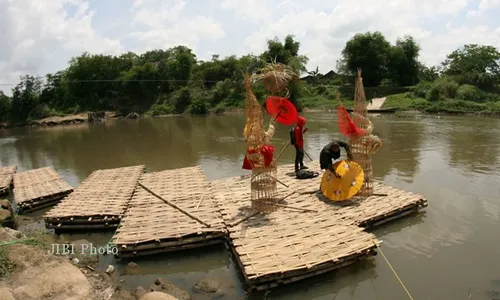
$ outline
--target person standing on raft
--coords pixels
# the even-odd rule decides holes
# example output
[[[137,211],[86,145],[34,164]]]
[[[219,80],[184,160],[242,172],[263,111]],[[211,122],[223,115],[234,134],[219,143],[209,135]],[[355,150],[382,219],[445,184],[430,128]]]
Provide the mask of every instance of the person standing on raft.
[[[297,124],[294,129],[291,135],[292,139],[291,143],[295,146],[296,151],[295,162],[295,173],[301,169],[309,169],[303,164],[304,154],[304,139],[303,134],[309,129],[303,127],[306,123],[306,119],[302,116],[298,116]]]
[[[329,169],[336,177],[340,179],[342,177],[337,173],[333,167],[333,162],[339,158],[341,154],[340,147],[344,148],[347,154],[348,159],[352,159],[352,154],[350,148],[348,144],[339,140],[334,140],[328,144],[321,150],[320,155],[320,168],[323,170]]]

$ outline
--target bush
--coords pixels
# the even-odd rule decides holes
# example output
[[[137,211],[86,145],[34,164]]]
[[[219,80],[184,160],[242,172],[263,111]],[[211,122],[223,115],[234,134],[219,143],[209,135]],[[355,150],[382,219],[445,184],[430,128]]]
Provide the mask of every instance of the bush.
[[[203,100],[205,99],[196,98],[191,104],[189,108],[189,112],[192,114],[198,114],[196,115],[204,114],[208,114],[208,109],[206,101]]]
[[[426,93],[426,94],[425,98],[429,101],[436,101],[440,99],[440,91],[438,86],[432,86]]]
[[[421,82],[415,86],[410,88],[410,95],[414,98],[426,98],[428,91],[432,88],[433,84],[432,82],[423,81]]]
[[[431,113],[446,112],[449,113],[462,113],[479,112],[486,111],[487,107],[485,104],[462,100],[449,100],[445,101],[442,101],[434,103],[424,111]]]
[[[442,78],[431,84],[430,89],[426,90],[425,98],[430,101],[436,101],[442,99],[452,99],[457,96],[457,92],[459,88],[459,84],[452,80],[448,78]],[[429,87],[428,85],[426,86],[422,85],[418,91],[420,95],[425,89],[425,87]]]
[[[192,101],[191,96],[191,92],[189,88],[185,87],[182,88],[172,93],[169,98],[168,103],[169,104],[174,108],[174,112],[177,113],[183,113],[187,110],[190,105]]]
[[[448,80],[444,79],[446,80],[438,81],[436,82],[436,86],[438,89],[440,93],[441,98],[445,98],[452,99],[456,97],[459,86],[455,81]]]
[[[410,105],[411,110],[412,109],[419,110],[425,110],[428,106],[429,108],[430,102],[425,99],[419,98],[417,99],[413,99]]]
[[[155,116],[160,115],[172,114],[174,111],[173,107],[171,105],[167,104],[154,104],[149,111],[151,115]]]
[[[457,98],[462,100],[466,100],[479,102],[480,101],[485,100],[484,94],[481,90],[476,87],[472,85],[467,84],[463,84],[465,85],[460,86],[457,92]]]

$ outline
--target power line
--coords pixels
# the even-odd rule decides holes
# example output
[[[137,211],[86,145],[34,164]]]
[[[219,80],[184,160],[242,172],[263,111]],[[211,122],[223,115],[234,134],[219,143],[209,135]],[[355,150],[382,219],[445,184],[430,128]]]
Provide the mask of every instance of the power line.
[[[113,79],[91,79],[87,80],[64,80],[64,82],[75,83],[85,83],[108,82],[196,82],[211,83],[215,83],[224,81],[226,80],[187,80],[165,79],[137,79],[133,80]],[[0,83],[0,86],[11,86],[19,84],[19,82],[17,83]]]

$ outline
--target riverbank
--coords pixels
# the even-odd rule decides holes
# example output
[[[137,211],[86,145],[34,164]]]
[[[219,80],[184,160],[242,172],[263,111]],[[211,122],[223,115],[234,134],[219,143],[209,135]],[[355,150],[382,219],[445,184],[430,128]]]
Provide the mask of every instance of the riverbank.
[[[105,300],[190,300],[195,295],[210,298],[224,296],[224,284],[216,278],[204,278],[200,280],[192,287],[192,291],[186,291],[178,287],[164,278],[158,278],[152,282],[147,287],[139,286],[132,290],[125,290],[122,284],[123,280],[112,265],[103,268],[98,265],[99,257],[89,251],[93,246],[88,240],[77,240],[70,243],[58,244],[62,253],[63,246],[72,247],[74,254],[58,254],[53,246],[57,243],[52,235],[36,231],[21,232],[7,227],[0,227],[0,282],[0,293],[3,299],[20,299],[27,300],[50,299],[69,299],[82,300],[86,299]],[[125,272],[132,273],[140,268],[139,264],[131,262],[126,265]]]
[[[400,111],[406,111],[404,112],[415,111],[430,114],[464,115],[485,116],[491,116],[500,117],[500,102],[476,102],[464,100],[450,99],[433,101],[429,101],[423,98],[416,97],[412,97],[410,93],[403,93],[388,96],[382,106],[382,108],[396,108]]]
[[[0,123],[0,128],[6,129],[18,127],[50,127],[54,126],[63,125],[78,124],[88,122],[88,112],[81,112],[83,113],[72,114],[57,116],[53,116],[45,118],[38,120],[34,120],[24,123],[14,124],[4,123]],[[105,118],[123,118],[127,116],[121,116],[114,112],[108,111],[105,114]],[[138,115],[134,115],[131,117],[138,117]]]
[[[410,113],[414,112],[423,113],[431,115],[460,115],[481,116],[500,117],[500,102],[477,102],[462,100],[451,99],[432,102],[422,98],[412,97],[410,93],[402,93],[380,98],[374,98],[368,105],[374,109],[395,108],[400,112]],[[71,115],[59,116],[54,116],[38,120],[34,120],[24,124],[14,124],[0,123],[0,129],[5,129],[17,127],[48,127],[61,125],[78,124],[88,122],[88,112]],[[334,111],[338,104],[336,100],[323,99],[323,101],[311,101],[304,98],[304,103],[310,104],[303,108],[303,112],[330,112]],[[126,116],[120,115],[115,112],[109,111],[105,113],[106,118],[155,118],[180,116],[183,114],[153,114],[147,111],[144,115],[132,114]],[[244,108],[228,108],[224,109],[212,110],[207,114],[224,115],[241,114],[245,112]],[[347,99],[342,101],[346,108],[352,108],[353,104],[352,100]]]

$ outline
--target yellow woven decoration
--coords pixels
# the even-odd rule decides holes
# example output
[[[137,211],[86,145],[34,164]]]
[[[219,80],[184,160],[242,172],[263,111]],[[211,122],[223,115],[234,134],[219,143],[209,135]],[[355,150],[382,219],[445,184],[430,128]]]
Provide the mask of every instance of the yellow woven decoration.
[[[335,163],[333,167],[341,177],[339,180],[330,170],[326,170],[321,181],[321,190],[324,196],[329,199],[335,201],[342,201],[347,200],[355,196],[360,190],[363,185],[364,179],[364,172],[360,165],[353,161],[349,160],[343,160]]]
[[[275,95],[279,94],[287,98],[289,97],[289,93],[288,86],[291,81],[298,80],[299,78],[298,74],[289,66],[281,63],[277,63],[275,60],[270,63],[266,64],[266,66],[261,70],[261,74],[256,75],[256,80],[261,80],[266,90]]]

